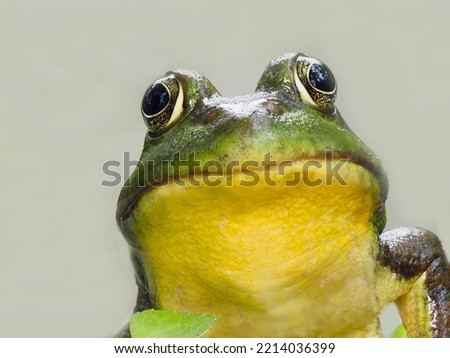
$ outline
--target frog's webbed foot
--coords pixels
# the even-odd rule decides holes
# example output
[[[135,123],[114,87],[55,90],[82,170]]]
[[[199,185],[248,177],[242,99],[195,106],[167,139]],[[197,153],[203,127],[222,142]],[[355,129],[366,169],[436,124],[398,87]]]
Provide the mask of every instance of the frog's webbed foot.
[[[378,260],[381,267],[392,273],[388,276],[393,277],[395,282],[391,282],[386,285],[386,291],[396,286],[400,295],[395,299],[409,337],[450,337],[450,266],[447,260],[440,241],[434,234],[426,230],[414,227],[402,227],[383,233],[379,238],[380,251]]]

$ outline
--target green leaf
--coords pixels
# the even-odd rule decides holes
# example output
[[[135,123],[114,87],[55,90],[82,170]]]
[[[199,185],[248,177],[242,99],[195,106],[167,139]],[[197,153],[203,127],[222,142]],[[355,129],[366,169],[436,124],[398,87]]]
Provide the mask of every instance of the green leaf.
[[[403,324],[399,324],[392,333],[391,338],[408,338],[407,336],[407,332]]]
[[[180,312],[164,310],[155,310],[151,309],[136,313],[130,318],[130,330],[132,338],[196,338],[207,332],[219,317],[216,315]]]

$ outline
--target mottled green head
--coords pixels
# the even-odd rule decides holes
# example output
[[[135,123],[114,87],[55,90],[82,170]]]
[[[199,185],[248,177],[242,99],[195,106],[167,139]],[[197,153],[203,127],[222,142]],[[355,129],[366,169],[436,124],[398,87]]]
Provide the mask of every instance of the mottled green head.
[[[223,97],[206,78],[195,72],[184,70],[170,71],[150,86],[144,94],[141,109],[144,120],[148,128],[140,163],[122,190],[118,204],[117,219],[126,236],[131,234],[126,222],[140,199],[154,188],[175,180],[188,177],[194,173],[213,171],[228,174],[237,171],[245,171],[229,162],[251,162],[254,167],[277,166],[284,161],[325,160],[331,152],[334,159],[344,159],[363,167],[373,175],[379,184],[378,210],[382,211],[388,188],[386,175],[378,158],[349,128],[334,105],[337,85],[333,75],[327,66],[320,61],[297,53],[288,53],[272,61],[265,70],[253,94],[236,97]],[[379,230],[383,229],[384,223],[380,218]]]

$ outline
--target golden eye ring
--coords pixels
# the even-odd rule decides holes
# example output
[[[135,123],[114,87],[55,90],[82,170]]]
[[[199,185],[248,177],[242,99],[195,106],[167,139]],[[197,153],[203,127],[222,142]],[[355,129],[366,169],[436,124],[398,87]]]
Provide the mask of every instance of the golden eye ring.
[[[310,57],[299,56],[296,62],[294,80],[296,87],[302,100],[314,106],[325,110],[329,110],[333,109],[337,93],[337,84],[331,70],[325,64],[318,60]]]
[[[144,121],[147,126],[150,133],[158,133],[167,128],[176,120],[179,118],[183,110],[183,102],[184,94],[181,86],[177,79],[173,76],[167,76],[152,83],[147,89],[143,97],[141,105],[141,111]]]

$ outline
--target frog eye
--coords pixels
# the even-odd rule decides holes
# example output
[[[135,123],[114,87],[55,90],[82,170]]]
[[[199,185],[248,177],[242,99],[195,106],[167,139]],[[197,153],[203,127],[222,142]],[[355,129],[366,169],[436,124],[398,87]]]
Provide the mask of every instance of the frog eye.
[[[295,70],[295,84],[302,100],[322,109],[333,109],[337,91],[337,85],[331,70],[323,63],[315,59],[307,57],[299,56],[297,59]]]
[[[142,100],[141,109],[144,121],[148,128],[150,133],[156,133],[167,127],[175,121],[180,115],[183,109],[183,90],[180,84],[176,78],[172,76],[168,76],[154,82],[146,91]]]

